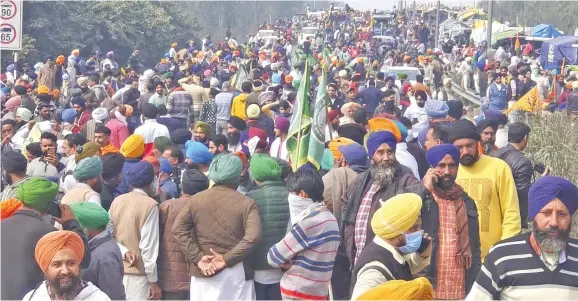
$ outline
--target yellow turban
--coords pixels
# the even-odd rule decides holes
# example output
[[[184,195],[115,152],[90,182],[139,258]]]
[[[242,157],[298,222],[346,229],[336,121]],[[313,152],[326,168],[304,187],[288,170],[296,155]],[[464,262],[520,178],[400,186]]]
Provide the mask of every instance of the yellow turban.
[[[356,142],[348,138],[340,137],[341,138],[336,138],[332,140],[328,143],[328,148],[332,153],[335,161],[342,158],[342,154],[338,149],[339,146],[352,144]]]
[[[417,194],[411,193],[406,193],[402,194],[399,194],[385,201],[381,207],[375,212],[371,222],[371,226],[376,236],[378,236],[383,239],[390,239],[406,232],[414,225],[419,216],[422,205],[422,200]]]
[[[42,86],[39,86],[37,90],[37,94],[49,94],[50,92],[49,88],[45,85],[40,85]]]
[[[420,277],[411,281],[399,280],[392,280],[378,286],[367,291],[357,298],[357,300],[433,300],[433,288],[430,282],[424,277]]]
[[[128,159],[132,159],[137,158],[143,155],[145,149],[144,140],[142,136],[137,134],[133,134],[126,139],[121,145],[120,152],[124,157]]]
[[[385,131],[390,131],[396,138],[398,143],[399,142],[401,141],[401,133],[399,129],[393,121],[389,119],[382,117],[374,117],[368,121],[369,131],[370,132],[380,131],[384,130]]]

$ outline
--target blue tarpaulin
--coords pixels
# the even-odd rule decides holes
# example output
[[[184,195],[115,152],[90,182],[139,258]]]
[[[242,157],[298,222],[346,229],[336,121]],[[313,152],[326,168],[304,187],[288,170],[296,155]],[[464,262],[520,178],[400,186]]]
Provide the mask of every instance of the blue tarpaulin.
[[[541,24],[534,26],[531,30],[531,36],[534,37],[555,38],[560,37],[562,34],[556,30],[553,26],[545,24]]]
[[[574,65],[578,64],[578,48],[571,47],[574,44],[578,44],[578,37],[574,36],[562,36],[551,40],[543,42],[541,47],[540,62],[545,69],[552,70],[560,68],[564,59],[566,65]]]

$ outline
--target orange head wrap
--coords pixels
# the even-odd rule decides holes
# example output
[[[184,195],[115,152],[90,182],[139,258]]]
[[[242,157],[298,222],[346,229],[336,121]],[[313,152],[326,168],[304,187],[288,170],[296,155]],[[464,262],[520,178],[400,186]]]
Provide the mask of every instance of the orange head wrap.
[[[242,162],[243,166],[243,167],[247,168],[249,166],[249,162],[245,153],[241,151],[237,151],[232,154],[240,158]]]
[[[127,109],[126,110],[125,116],[128,117],[132,116],[133,111],[133,107],[130,105],[125,105],[123,106]]]
[[[23,206],[22,202],[14,198],[13,198],[0,202],[0,220],[10,217],[19,209]]]
[[[285,77],[285,83],[291,83],[293,80],[293,76],[289,75],[288,75],[286,76]]]
[[[61,55],[57,57],[55,61],[55,63],[59,65],[63,65],[65,60],[65,57],[62,55]]]
[[[60,251],[64,249],[69,249],[73,254],[79,265],[82,260],[84,255],[84,245],[80,236],[74,232],[70,231],[63,230],[59,231],[54,231],[45,235],[37,242],[34,255],[36,261],[44,273],[45,273],[55,255]]]
[[[380,117],[374,117],[368,121],[369,128],[369,132],[382,131],[390,131],[396,138],[398,143],[399,142],[401,141],[401,133],[399,129],[394,122],[386,118]]]
[[[338,149],[339,146],[347,145],[355,143],[356,142],[348,138],[342,137],[339,138],[336,138],[332,140],[328,143],[328,148],[331,152],[332,153],[335,160],[341,159],[342,158],[342,154]]]
[[[150,155],[152,156],[147,156],[143,158],[143,160],[148,162],[152,164],[154,168],[159,169],[160,167],[160,163],[159,159],[155,156]]]
[[[59,89],[56,89],[56,88],[52,91],[52,95],[54,99],[58,98],[58,97],[60,93]]]

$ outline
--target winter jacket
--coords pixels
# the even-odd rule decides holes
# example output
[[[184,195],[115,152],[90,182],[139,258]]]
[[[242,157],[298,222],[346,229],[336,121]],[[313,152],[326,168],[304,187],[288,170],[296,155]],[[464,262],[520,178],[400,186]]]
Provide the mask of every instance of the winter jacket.
[[[35,288],[44,279],[44,274],[34,259],[35,248],[37,243],[44,235],[57,230],[55,227],[35,212],[21,209],[17,211],[14,215],[0,222],[2,252],[0,253],[1,261],[0,270],[1,274],[7,276],[1,278],[0,300],[21,300],[27,293]],[[83,241],[85,248],[84,256],[81,264],[81,268],[87,268],[91,260],[90,249],[85,235],[77,220],[70,220],[62,224],[63,230],[68,230],[79,234]]]
[[[342,200],[341,204],[342,212],[341,233],[344,245],[351,264],[353,264],[355,255],[357,251],[355,244],[354,236],[356,217],[363,198],[369,190],[373,182],[370,169],[358,175],[350,184],[345,196]],[[366,243],[371,242],[375,235],[371,227],[370,221],[374,214],[381,206],[380,200],[385,201],[396,195],[403,190],[411,192],[423,193],[422,188],[423,186],[419,180],[414,177],[411,170],[398,164],[397,165],[394,172],[394,178],[392,184],[385,187],[380,187],[373,197],[366,231],[367,235]]]
[[[323,194],[324,202],[328,210],[332,212],[336,218],[339,224],[341,221],[341,209],[340,204],[344,195],[349,185],[359,174],[349,167],[332,168],[327,174],[323,176],[324,190]]]
[[[90,282],[94,284],[112,300],[126,300],[125,289],[123,283],[124,269],[121,252],[117,243],[113,238],[111,232],[107,231],[103,231],[89,241],[89,245],[91,254],[91,259],[90,266],[86,269],[82,269],[82,279]]]
[[[183,208],[186,203],[189,196],[187,195],[177,199],[168,200],[162,203],[159,208],[160,234],[160,239],[158,263],[158,282],[163,291],[175,292],[182,291],[188,291],[190,287],[189,264],[185,258],[172,234],[172,228],[176,217]]]
[[[272,268],[267,261],[267,254],[270,248],[277,243],[282,240],[285,235],[290,217],[288,199],[288,191],[283,181],[279,180],[277,181],[265,181],[252,190],[247,193],[247,197],[252,198],[256,203],[258,208],[261,221],[263,228],[263,232],[262,239],[253,252],[249,257],[249,261],[252,267],[256,270],[267,270]]]
[[[227,266],[231,267],[246,260],[261,239],[262,230],[259,212],[255,201],[230,188],[218,184],[211,188],[188,198],[186,203],[175,219],[172,229],[172,233],[180,248],[189,264],[189,276],[202,277],[201,272],[197,265],[204,255],[211,254],[210,248],[223,256]],[[245,274],[245,280],[253,280],[253,272],[248,264],[244,264]]]
[[[435,288],[436,284],[437,262],[439,242],[439,209],[438,205],[430,193],[425,193],[425,197],[422,198],[423,202],[421,211],[422,229],[432,237],[432,249],[430,265],[422,271]],[[481,268],[481,258],[478,214],[475,202],[464,192],[463,198],[468,218],[468,229],[470,244],[472,255],[472,263],[469,269],[466,270],[465,289],[466,296],[471,289]]]
[[[515,148],[509,143],[507,146],[490,152],[489,156],[500,158],[508,164],[512,172],[518,194],[520,213],[522,224],[524,224],[527,219],[528,209],[528,195],[529,189],[532,183],[533,167],[532,162],[520,151]]]

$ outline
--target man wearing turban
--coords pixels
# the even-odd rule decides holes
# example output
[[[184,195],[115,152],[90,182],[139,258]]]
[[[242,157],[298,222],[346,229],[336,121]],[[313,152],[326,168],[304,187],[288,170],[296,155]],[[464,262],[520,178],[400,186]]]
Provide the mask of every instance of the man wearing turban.
[[[100,157],[103,165],[102,176],[103,180],[102,189],[100,193],[101,205],[104,209],[108,211],[113,200],[116,189],[120,183],[121,173],[125,160],[124,156],[119,153],[110,153]]]
[[[74,97],[71,101],[72,107],[77,111],[76,117],[73,122],[72,132],[76,134],[80,132],[82,128],[88,121],[92,119],[92,112],[91,108],[87,104],[87,99],[80,97]]]
[[[193,139],[198,142],[200,142],[206,146],[208,149],[208,147],[212,132],[211,125],[205,122],[199,121],[198,121],[194,124],[193,129]]]
[[[231,116],[228,125],[227,130],[228,146],[228,150],[232,152],[241,151],[245,152],[245,154],[249,154],[247,147],[244,143],[248,139],[248,135],[246,130],[247,126],[245,121],[239,117],[235,116]]]
[[[78,260],[77,264],[81,264],[83,268],[88,267],[90,260],[90,252],[87,251],[88,243],[82,230],[69,206],[53,203],[58,192],[58,185],[44,178],[33,177],[19,185],[16,197],[23,205],[10,218],[4,219],[0,222],[1,240],[2,246],[0,272],[4,275],[10,275],[10,277],[2,277],[1,282],[0,298],[4,300],[21,300],[27,292],[36,289],[45,276],[43,272],[43,264],[38,264],[33,260],[35,247],[40,238],[46,234],[57,230],[53,225],[53,219],[49,214],[58,215],[56,210],[60,209],[59,217],[55,217],[64,230],[75,231],[82,239],[81,243],[85,248],[85,254]],[[57,247],[50,248],[57,249]]]
[[[124,270],[121,252],[118,245],[112,236],[111,232],[106,230],[106,227],[109,222],[109,216],[107,211],[98,204],[89,202],[75,203],[70,206],[82,228],[84,228],[90,241],[89,244],[91,255],[90,267],[82,270],[82,279],[90,282],[95,285],[113,300],[126,300],[123,282]]]
[[[263,228],[263,238],[254,251],[254,264],[256,277],[255,283],[258,300],[281,299],[279,289],[275,290],[275,295],[265,294],[263,288],[278,284],[280,276],[275,283],[267,282],[264,277],[259,276],[273,273],[275,272],[281,276],[280,269],[275,269],[270,266],[267,261],[267,254],[270,248],[278,242],[282,240],[285,235],[290,217],[289,206],[287,199],[289,192],[285,186],[285,182],[281,179],[281,166],[272,158],[264,154],[255,154],[250,161],[250,174],[257,186],[246,194],[255,201],[259,210],[260,219],[263,224],[271,225]]]
[[[575,279],[578,274],[578,263],[575,259],[578,255],[578,240],[570,237],[573,216],[577,209],[578,188],[571,182],[563,178],[552,176],[544,176],[534,182],[530,188],[528,200],[528,212],[529,232],[523,233],[497,243],[490,251],[485,260],[482,269],[483,273],[479,273],[472,290],[465,300],[493,300],[506,299],[512,296],[519,300],[528,299],[567,300],[578,298]]]
[[[81,160],[76,165],[73,172],[73,177],[77,182],[76,186],[68,191],[61,200],[61,203],[69,205],[76,203],[89,202],[101,205],[100,193],[102,189],[102,175],[103,165],[101,159],[98,157],[89,157]]]
[[[120,149],[120,153],[124,156],[124,164],[122,168],[122,172],[121,181],[116,190],[115,195],[124,194],[129,192],[130,188],[127,183],[126,176],[130,168],[136,164],[141,161],[145,150],[144,141],[141,135],[133,134],[126,139],[123,143]]]
[[[143,160],[131,166],[124,176],[131,191],[120,195],[114,199],[109,210],[110,218],[114,228],[114,239],[125,247],[137,257],[135,265],[124,261],[124,274],[123,281],[125,285],[126,299],[131,300],[160,299],[162,292],[158,284],[157,262],[159,247],[159,217],[158,202],[154,199],[158,194],[158,183],[155,179],[153,164]]]
[[[239,299],[251,299],[253,273],[244,273],[248,266],[247,259],[261,239],[262,231],[258,208],[254,200],[236,191],[241,177],[242,167],[241,159],[232,154],[220,154],[214,158],[209,169],[209,178],[216,183],[212,188],[200,192],[188,198],[186,203],[176,217],[172,229],[172,233],[185,258],[190,260],[189,276],[191,276],[190,299],[198,299],[208,290],[215,290],[220,296],[239,296]],[[223,285],[223,282],[232,281],[236,279],[237,286]],[[220,272],[218,277],[213,277],[216,272]],[[195,231],[195,236],[190,235],[191,231]],[[227,291],[225,295],[223,290]]]
[[[482,260],[484,259],[491,247],[501,240],[509,238],[519,233],[521,229],[521,219],[517,191],[511,170],[505,161],[482,154],[478,147],[480,136],[474,124],[467,120],[457,120],[449,130],[448,135],[449,142],[460,149],[459,168],[456,181],[475,202],[479,212],[484,213],[479,215],[481,253]]]
[[[70,231],[63,230],[50,232],[42,237],[35,246],[34,255],[36,262],[44,274],[45,280],[34,289],[27,293],[23,300],[111,300],[109,296],[98,288],[94,283],[84,281],[81,277],[80,263],[83,259],[85,251],[85,246],[82,239],[77,233]]]
[[[479,229],[477,208],[475,203],[455,181],[458,171],[460,150],[452,144],[441,144],[428,150],[426,154],[427,161],[431,168],[427,172],[422,181],[426,189],[423,194],[425,203],[430,205],[422,207],[422,224],[425,231],[432,234],[433,248],[432,252],[434,261],[426,270],[425,275],[433,284],[435,298],[443,300],[454,299],[463,299],[471,289],[475,279],[481,267]]]
[[[420,217],[420,211],[422,207],[422,198],[415,193],[403,193],[385,201],[381,207],[376,211],[371,220],[371,227],[376,235],[362,252],[353,268],[352,279],[352,300],[357,300],[360,295],[373,288],[392,280],[414,280],[413,276],[429,265],[432,248],[431,237],[422,230],[422,221]]]
[[[380,200],[387,200],[397,194],[398,190],[403,189],[413,191],[421,185],[408,168],[401,165],[396,159],[395,152],[398,139],[391,131],[377,131],[367,134],[365,146],[372,165],[367,171],[360,173],[358,177],[349,184],[345,197],[346,202],[343,206],[343,212],[342,221],[344,225],[343,237],[346,251],[352,265],[353,265],[363,249],[373,239],[374,233],[370,226],[370,221],[374,213],[380,206]]]
[[[148,103],[144,103],[141,108],[143,117],[144,123],[135,129],[134,134],[141,135],[144,141],[144,147],[145,145],[144,154],[148,155],[152,154],[154,141],[156,138],[161,136],[170,137],[170,134],[168,129],[165,125],[161,124],[156,121],[158,109],[152,104]]]

